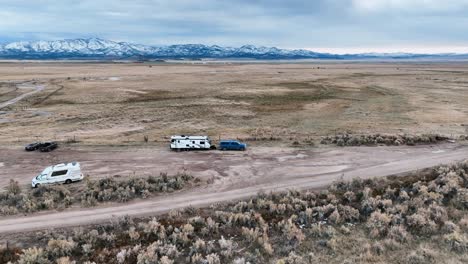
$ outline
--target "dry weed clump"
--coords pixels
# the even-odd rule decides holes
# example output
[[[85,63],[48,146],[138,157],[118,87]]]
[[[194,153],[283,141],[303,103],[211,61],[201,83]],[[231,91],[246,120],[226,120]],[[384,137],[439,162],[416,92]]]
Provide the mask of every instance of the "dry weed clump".
[[[468,184],[468,161],[457,164],[444,166],[400,178],[357,180],[346,182],[337,182],[327,190],[322,192],[298,191],[293,190],[282,193],[259,194],[249,200],[197,210],[174,211],[165,216],[148,219],[134,219],[126,218],[91,230],[77,229],[73,232],[66,231],[47,234],[48,243],[37,243],[36,248],[23,249],[19,255],[3,254],[3,260],[7,255],[12,263],[56,263],[60,258],[69,257],[66,261],[106,263],[302,263],[361,263],[366,261],[377,263],[419,263],[466,262],[468,258],[467,215],[458,195],[466,191]]]
[[[436,253],[429,249],[425,248],[420,248],[414,251],[413,251],[408,255],[407,260],[408,263],[421,264],[435,263],[435,257]]]
[[[150,176],[146,178],[132,178],[128,180],[119,181],[113,178],[107,178],[93,181],[86,180],[86,188],[80,198],[81,202],[84,206],[92,206],[99,202],[114,201],[125,202],[137,198],[145,198],[153,193],[164,192],[171,192],[182,189],[189,181],[193,180],[193,176],[186,173],[179,173],[174,176],[170,177],[165,173],[161,173],[159,177],[154,176]]]
[[[42,210],[57,209],[63,209],[68,207],[73,203],[73,198],[70,191],[66,188],[62,186],[43,186],[28,192],[24,192],[19,186],[17,181],[11,180],[6,188],[6,192],[0,193],[0,215],[13,215],[22,212],[28,213]]]
[[[392,146],[407,145],[411,146],[421,144],[432,144],[448,140],[449,138],[445,136],[436,134],[410,135],[387,135],[383,134],[363,135],[356,135],[345,133],[343,134],[339,134],[332,136],[327,136],[322,138],[321,144],[329,145],[331,144],[339,146],[366,146],[385,145]]]
[[[187,173],[179,173],[172,177],[163,173],[159,176],[152,176],[145,178],[131,178],[127,180],[118,180],[111,178],[107,178],[94,181],[87,179],[85,188],[72,190],[62,185],[44,185],[32,190],[22,190],[17,181],[11,180],[4,193],[0,193],[0,215],[12,215],[20,213],[30,213],[43,210],[62,210],[69,207],[75,203],[80,203],[84,206],[93,206],[100,202],[114,201],[125,202],[137,198],[145,198],[157,193],[170,192],[182,189],[195,178]]]
[[[244,138],[243,140],[248,141],[280,141],[280,140],[288,135],[291,135],[291,131],[290,131],[286,129],[275,128],[265,127],[261,127],[259,128],[254,129],[250,132],[250,136],[248,138]]]
[[[48,260],[47,253],[41,248],[32,247],[34,248],[25,249],[19,258],[20,259],[16,262],[19,264],[47,264],[52,263]]]

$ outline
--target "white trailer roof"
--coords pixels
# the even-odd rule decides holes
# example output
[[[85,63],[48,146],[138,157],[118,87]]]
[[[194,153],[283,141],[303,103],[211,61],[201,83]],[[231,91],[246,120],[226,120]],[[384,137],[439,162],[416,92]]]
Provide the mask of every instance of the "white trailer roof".
[[[206,136],[193,136],[179,135],[178,135],[171,136],[171,139],[182,139],[199,140],[206,140],[210,137]]]
[[[64,163],[58,164],[51,166],[47,167],[45,170],[62,169],[66,169],[77,166],[79,167],[80,166],[78,162],[72,162],[68,163]]]

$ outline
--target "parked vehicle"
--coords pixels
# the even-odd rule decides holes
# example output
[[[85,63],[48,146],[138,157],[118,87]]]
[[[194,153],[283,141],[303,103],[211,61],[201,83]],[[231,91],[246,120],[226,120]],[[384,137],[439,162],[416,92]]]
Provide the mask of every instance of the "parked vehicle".
[[[25,146],[25,150],[28,151],[33,151],[38,150],[42,152],[48,152],[53,150],[57,148],[58,146],[59,145],[55,142],[33,142],[35,143],[31,143]]]
[[[77,162],[73,162],[69,163],[65,163],[59,164],[45,168],[40,174],[32,179],[32,187],[36,188],[41,185],[48,184],[56,184],[60,183],[69,184],[73,182],[79,181],[83,180],[84,177],[81,171],[80,164]]]
[[[236,140],[222,140],[221,142],[220,140],[219,149],[222,150],[242,150],[242,151],[246,150],[247,146],[245,143],[242,143]]]
[[[49,152],[57,148],[58,146],[59,145],[55,142],[45,142],[39,147],[39,151],[44,152]]]
[[[196,149],[201,150],[216,149],[216,146],[211,143],[211,141],[208,136],[189,136],[182,135],[178,136],[172,136],[171,139],[170,148],[174,150],[189,150]]]
[[[34,151],[39,149],[43,144],[42,142],[33,142],[35,143],[31,143],[25,146],[25,150],[28,151]]]

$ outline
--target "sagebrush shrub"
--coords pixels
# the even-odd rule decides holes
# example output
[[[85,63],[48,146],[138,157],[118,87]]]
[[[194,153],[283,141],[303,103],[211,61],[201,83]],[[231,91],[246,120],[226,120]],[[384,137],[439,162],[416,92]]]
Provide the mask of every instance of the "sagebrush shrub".
[[[63,239],[53,239],[48,241],[47,247],[46,249],[52,256],[57,257],[66,256],[71,253],[74,248],[75,248],[76,244],[72,239],[67,240]]]
[[[70,258],[68,257],[62,257],[58,259],[57,260],[57,264],[74,264],[77,262],[75,261],[70,260]]]
[[[468,252],[468,237],[466,233],[460,233],[457,231],[451,233],[444,236],[445,243],[447,244],[450,249],[451,250],[460,253],[464,253]]]
[[[360,135],[355,135],[347,133],[342,134],[337,134],[333,136],[327,136],[322,138],[321,144],[334,144],[338,146],[359,146],[363,145],[367,146],[380,145],[398,146],[403,144],[412,146],[418,144],[430,144],[448,140],[448,137],[436,134],[414,135],[386,135],[382,134]]]
[[[34,247],[24,250],[24,251],[21,255],[18,261],[18,264],[47,264],[51,263],[48,260],[47,255],[42,248],[38,248]]]
[[[407,256],[407,259],[408,263],[420,264],[433,263],[434,263],[435,257],[435,253],[433,252],[429,249],[424,248],[420,248],[420,249],[413,251]]]
[[[71,192],[68,188],[58,185],[44,185],[27,192],[22,191],[17,181],[11,179],[5,193],[0,193],[0,214],[5,215],[10,215],[22,212],[30,213],[42,210],[58,209],[61,210],[70,207],[73,203],[77,202],[86,207],[94,206],[101,202],[115,201],[126,202],[136,198],[145,198],[153,194],[161,192],[179,190],[186,186],[194,178],[185,172],[179,173],[174,176],[169,176],[163,173],[158,177],[152,176],[145,178],[138,178],[134,177],[127,180],[123,180],[119,181],[113,178],[106,178],[93,181],[88,176],[84,179],[86,188],[82,190]]]
[[[15,195],[19,195],[17,194],[21,193],[21,189],[19,185],[18,181],[12,179],[11,178],[7,187],[7,190],[8,194]]]
[[[375,237],[382,236],[380,237],[386,236],[388,231],[390,227],[390,224],[392,219],[390,215],[376,211],[377,212],[373,212],[367,222],[367,226],[370,230],[370,232],[371,236]]]

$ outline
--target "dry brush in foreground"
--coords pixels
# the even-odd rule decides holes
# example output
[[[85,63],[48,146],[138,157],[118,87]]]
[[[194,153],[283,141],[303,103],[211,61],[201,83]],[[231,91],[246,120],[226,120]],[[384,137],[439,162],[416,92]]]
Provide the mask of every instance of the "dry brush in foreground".
[[[369,146],[382,145],[395,146],[406,145],[410,146],[424,144],[433,144],[438,143],[449,140],[451,138],[441,135],[435,134],[413,135],[389,135],[383,134],[361,135],[355,135],[347,133],[343,133],[332,136],[327,136],[322,138],[321,143],[327,145],[331,144],[339,146]]]
[[[194,177],[184,172],[172,176],[162,173],[158,176],[140,177],[131,177],[130,179],[120,180],[113,178],[107,178],[96,180],[90,180],[89,177],[85,178],[85,185],[77,188],[70,188],[66,185],[54,185],[44,186],[31,190],[23,190],[19,185],[17,181],[11,180],[4,193],[0,193],[0,215],[12,215],[20,213],[30,213],[38,211],[55,209],[56,210],[61,210],[76,204],[80,204],[85,207],[95,206],[99,203],[116,201],[119,202],[126,202],[138,198],[146,198],[161,193],[171,192],[182,189],[194,181]]]
[[[468,160],[459,164],[442,166],[401,177],[367,180],[356,179],[348,182],[337,182],[322,192],[292,191],[282,193],[260,194],[250,200],[214,206],[203,209],[187,208],[182,211],[173,211],[166,215],[149,219],[136,219],[124,218],[109,224],[86,228],[30,234],[29,248],[15,248],[3,249],[0,254],[0,262],[21,263],[136,263],[140,264],[161,263],[204,263],[208,264],[225,263],[275,263],[279,264],[330,263],[466,263],[468,259]]]

